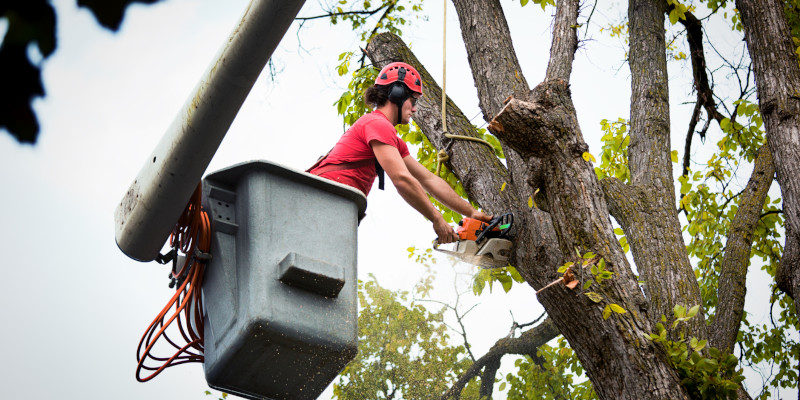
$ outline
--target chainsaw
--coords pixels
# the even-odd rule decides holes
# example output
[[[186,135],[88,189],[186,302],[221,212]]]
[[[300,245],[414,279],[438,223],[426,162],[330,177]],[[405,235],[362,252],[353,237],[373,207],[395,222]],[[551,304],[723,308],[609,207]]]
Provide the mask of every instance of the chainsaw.
[[[459,239],[454,245],[454,250],[447,250],[439,248],[438,240],[434,240],[433,245],[434,250],[453,256],[465,262],[485,268],[501,268],[506,266],[511,252],[512,242],[507,238],[513,222],[513,214],[506,213],[492,219],[489,223],[470,218],[463,218],[458,224],[456,231]]]

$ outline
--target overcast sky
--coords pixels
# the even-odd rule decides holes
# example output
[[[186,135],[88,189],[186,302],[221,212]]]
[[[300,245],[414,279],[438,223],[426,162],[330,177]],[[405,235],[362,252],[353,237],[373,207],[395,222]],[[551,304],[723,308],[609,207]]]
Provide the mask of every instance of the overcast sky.
[[[0,346],[0,381],[6,398],[29,399],[85,398],[90,399],[204,399],[206,387],[201,364],[174,366],[149,383],[135,382],[135,349],[142,333],[173,292],[167,287],[167,266],[133,261],[119,251],[114,240],[113,211],[144,162],[240,18],[248,0],[165,0],[153,6],[131,6],[119,34],[100,29],[92,16],[69,0],[54,0],[58,15],[58,48],[53,56],[42,64],[47,96],[35,103],[42,130],[36,146],[20,146],[7,134],[0,134],[0,207],[6,215],[0,226],[0,247],[5,254],[0,283],[0,317],[4,324]],[[294,23],[274,56],[278,74],[273,82],[262,74],[208,168],[208,173],[249,159],[267,159],[302,171],[330,148],[343,130],[333,105],[348,82],[335,74],[338,54],[359,45],[346,26],[330,27],[324,19],[299,29]],[[386,288],[410,290],[424,270],[408,259],[407,247],[427,248],[434,236],[430,224],[406,205],[388,182],[386,192],[372,190],[366,217],[359,229],[359,278],[372,272]],[[599,120],[627,118],[630,87],[623,45],[616,39],[597,37],[578,53],[571,89],[591,153],[599,155]],[[543,311],[530,289],[518,284],[508,296],[499,292],[466,301],[482,303],[469,319],[475,354],[484,353],[495,340],[506,335],[512,323],[509,308],[519,322],[530,322]],[[518,1],[503,0],[526,78],[532,86],[543,79],[550,42],[550,14],[533,5],[520,9]],[[470,118],[479,112],[454,9],[448,9],[447,92]],[[404,29],[404,38],[440,83],[442,66],[442,2],[425,3],[429,18]],[[440,299],[452,297],[450,269],[442,267]],[[597,11],[593,23],[601,26],[618,16]],[[309,2],[300,14],[308,17],[319,12],[316,2]],[[473,267],[460,265],[459,272],[473,273]],[[5,22],[0,20],[0,34],[6,30]],[[481,116],[472,122],[483,125]]]

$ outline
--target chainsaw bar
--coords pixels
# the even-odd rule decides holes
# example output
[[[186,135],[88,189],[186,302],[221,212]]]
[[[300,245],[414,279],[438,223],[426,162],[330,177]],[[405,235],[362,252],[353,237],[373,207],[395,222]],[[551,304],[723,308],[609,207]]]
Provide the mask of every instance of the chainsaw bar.
[[[469,240],[464,240],[456,242],[456,250],[450,250],[440,249],[438,242],[434,241],[434,250],[450,255],[464,262],[480,266],[481,268],[488,269],[502,268],[508,265],[508,258],[510,254],[511,245],[511,241],[499,238],[488,239],[480,248],[475,241]]]

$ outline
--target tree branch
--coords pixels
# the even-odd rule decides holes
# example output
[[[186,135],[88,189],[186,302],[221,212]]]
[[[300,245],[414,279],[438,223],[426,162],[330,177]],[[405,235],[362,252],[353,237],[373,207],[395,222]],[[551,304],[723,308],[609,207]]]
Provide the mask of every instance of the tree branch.
[[[790,279],[791,293],[793,293],[796,311],[800,314],[800,298],[797,294],[800,289],[800,264],[797,259],[797,246],[800,241],[800,159],[800,143],[797,139],[800,135],[800,100],[796,88],[800,87],[800,72],[782,2],[775,0],[736,0],[736,5],[740,13],[745,33],[745,38],[754,68],[760,108],[767,136],[783,198],[783,205],[786,221],[786,253],[790,256],[789,261],[783,259],[779,268],[781,279],[786,278]],[[784,283],[780,287],[788,287]]]
[[[710,86],[706,70],[705,54],[703,47],[703,32],[701,23],[692,12],[685,12],[686,19],[679,19],[680,23],[683,24],[687,31],[687,41],[689,45],[693,74],[695,88],[697,92],[698,102],[702,104],[711,119],[721,121],[724,117],[717,109],[714,100],[713,92]],[[675,7],[673,5],[670,9]]]
[[[664,48],[666,41],[664,23],[667,4],[664,0],[633,0],[629,2],[628,15],[630,26],[630,66],[632,78],[629,160],[632,190],[637,201],[630,207],[625,207],[626,215],[611,211],[625,230],[640,277],[645,283],[650,303],[650,318],[654,322],[664,315],[670,318],[676,305],[691,306],[703,304],[680,230],[680,223],[675,205],[675,193],[670,152],[670,114],[666,58]],[[684,325],[687,336],[706,338],[706,325],[701,314]],[[681,332],[673,332],[676,338]]]
[[[300,21],[305,21],[325,18],[336,17],[351,15],[360,15],[371,16],[387,7],[384,4],[384,6],[377,8],[373,10],[353,11],[348,11],[338,12],[328,11],[328,13],[315,16],[307,17],[296,17],[295,20]]]
[[[579,0],[558,0],[553,31],[553,34],[549,61],[545,80],[562,80],[569,83],[575,53],[578,47],[577,30],[578,26],[577,21],[579,4]]]
[[[490,381],[493,385],[494,375],[498,369],[493,366],[499,367],[500,359],[504,356],[509,354],[528,355],[535,357],[537,348],[558,336],[559,332],[549,317],[539,325],[525,332],[518,338],[505,338],[498,340],[486,354],[481,357],[474,363],[470,367],[447,392],[440,397],[440,400],[444,400],[452,398],[458,399],[461,392],[468,382],[479,375],[483,369],[491,366],[494,370],[490,377],[484,374],[481,382]]]
[[[754,165],[754,170],[741,198],[737,212],[731,224],[721,265],[721,271],[719,279],[718,302],[716,314],[709,330],[712,345],[724,352],[731,353],[741,324],[746,290],[745,286],[747,269],[750,263],[750,255],[753,238],[753,233],[759,221],[766,197],[775,173],[770,152],[765,144],[758,152]]]

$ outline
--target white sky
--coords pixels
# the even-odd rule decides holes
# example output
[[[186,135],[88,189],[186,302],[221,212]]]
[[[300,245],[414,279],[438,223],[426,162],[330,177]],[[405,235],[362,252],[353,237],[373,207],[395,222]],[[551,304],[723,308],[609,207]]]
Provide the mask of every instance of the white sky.
[[[8,214],[0,226],[0,245],[5,254],[4,277],[0,282],[0,320],[5,321],[0,343],[0,379],[5,397],[24,399],[89,398],[139,399],[143,398],[204,399],[206,387],[200,363],[171,368],[149,383],[135,382],[135,350],[141,334],[172,293],[167,287],[167,267],[130,260],[116,248],[112,214],[123,194],[241,16],[247,0],[165,0],[153,6],[132,6],[118,35],[99,28],[92,15],[66,0],[55,0],[58,16],[58,49],[43,65],[47,98],[35,102],[42,130],[35,147],[18,145],[9,135],[0,134],[0,186],[4,187],[0,208]],[[279,71],[275,82],[260,78],[211,163],[208,173],[245,160],[267,159],[302,171],[331,147],[343,130],[333,104],[348,82],[335,74],[338,54],[359,46],[346,25],[331,26],[324,20],[307,24],[299,34],[295,23],[274,55]],[[429,223],[407,206],[388,183],[385,193],[374,189],[369,198],[368,215],[359,228],[359,278],[372,272],[385,288],[410,290],[424,269],[408,260],[406,247],[427,248],[434,235]],[[590,152],[599,155],[599,119],[627,118],[630,90],[622,43],[598,35],[578,53],[571,88]],[[466,300],[466,304],[482,303],[468,318],[475,355],[482,354],[499,338],[507,334],[512,322],[509,307],[519,323],[531,321],[543,311],[529,288],[518,285],[506,296],[496,289],[494,294]],[[519,7],[519,1],[503,0],[524,72],[531,87],[543,79],[550,43],[550,9],[544,14],[538,6]],[[477,101],[453,6],[448,11],[448,93],[470,118],[478,113]],[[427,2],[428,19],[404,29],[405,39],[435,77],[441,77],[442,2]],[[674,148],[682,152],[683,134],[690,111],[673,106]],[[440,299],[452,297],[449,268],[441,268]],[[596,9],[593,24],[604,25],[618,16]],[[317,15],[317,3],[309,2],[299,15]],[[687,75],[685,66],[675,74],[683,79]],[[672,95],[683,95],[682,88],[673,88]],[[475,271],[462,264],[460,272]],[[484,124],[480,116],[473,123]]]

